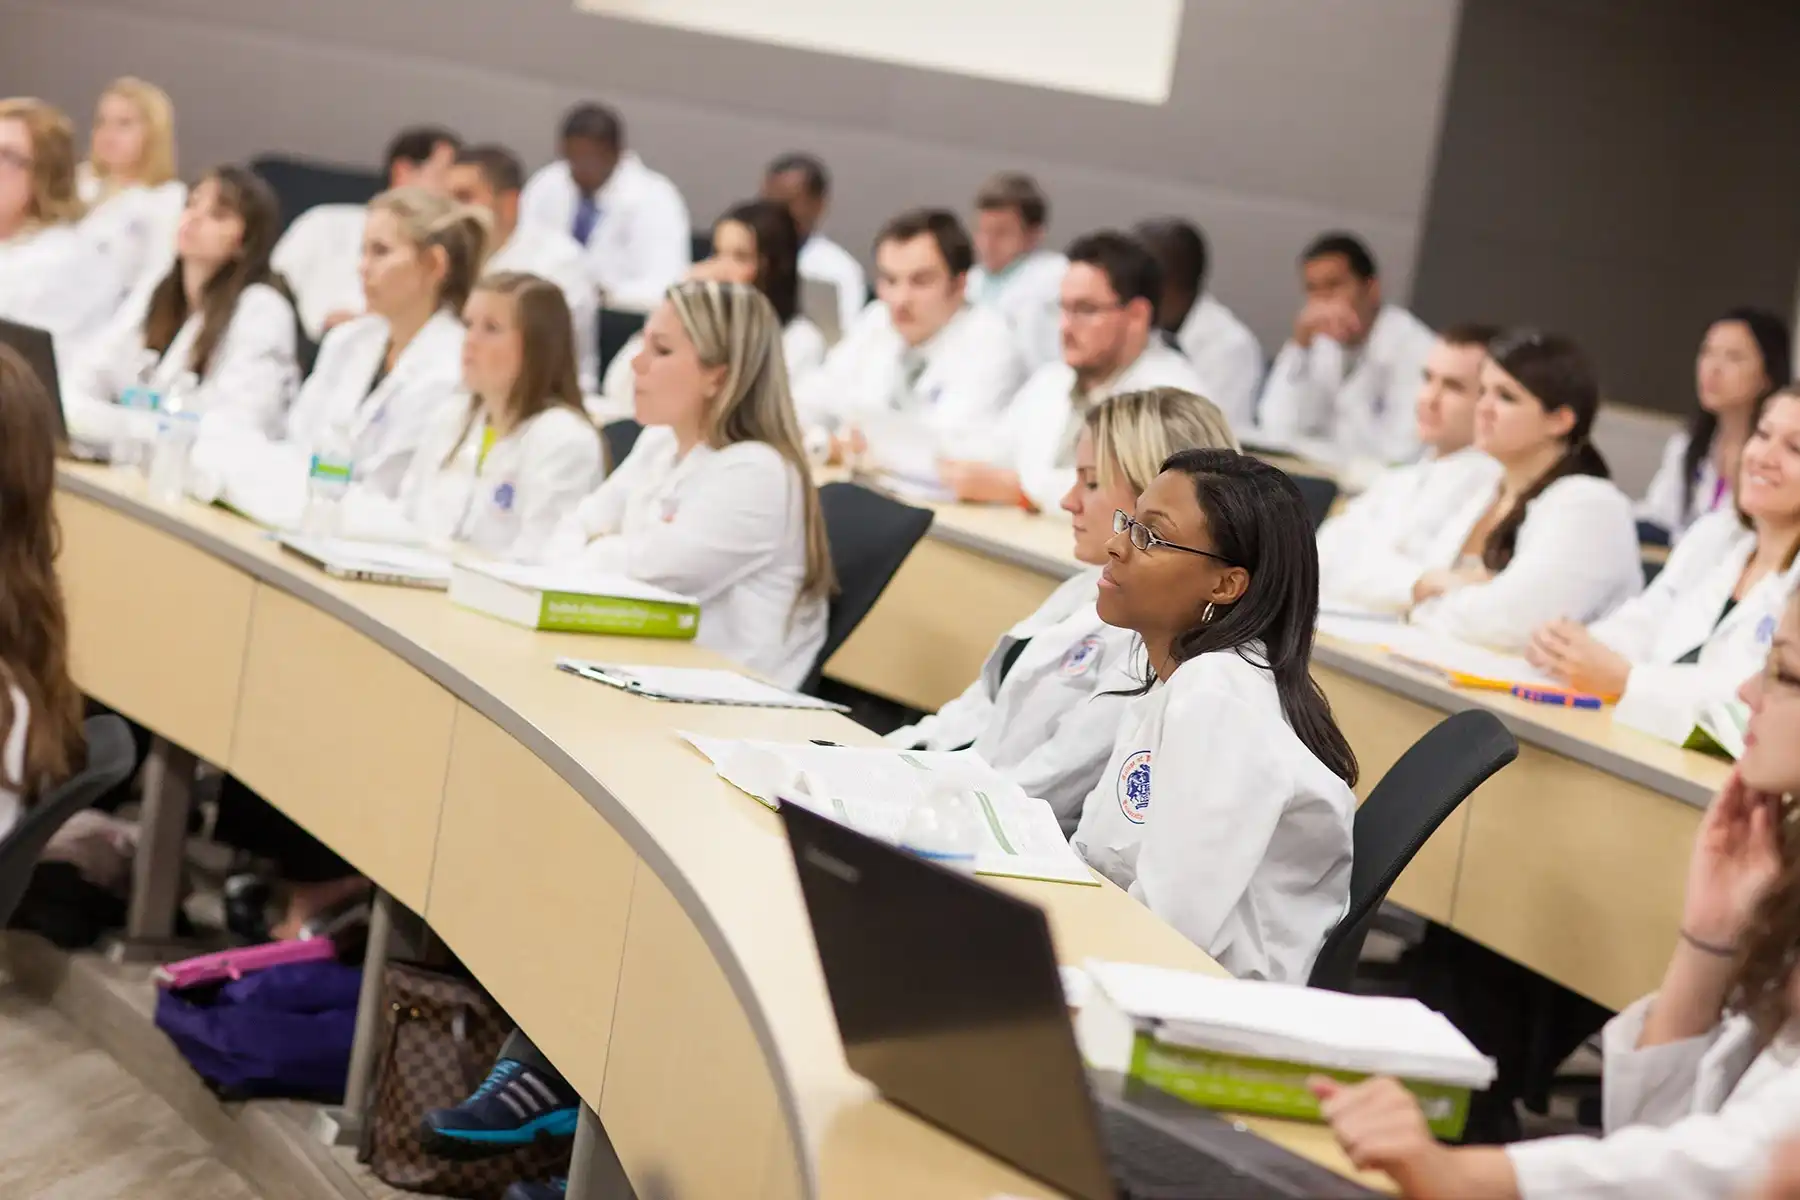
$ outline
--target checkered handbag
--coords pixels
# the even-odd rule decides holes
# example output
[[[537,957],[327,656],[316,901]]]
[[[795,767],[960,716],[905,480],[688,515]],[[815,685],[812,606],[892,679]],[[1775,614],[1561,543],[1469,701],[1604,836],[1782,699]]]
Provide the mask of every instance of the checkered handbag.
[[[512,1025],[498,1005],[472,981],[409,964],[391,963],[383,973],[385,1039],[376,1070],[373,1100],[359,1156],[379,1179],[405,1190],[477,1200],[499,1200],[509,1184],[522,1180],[539,1181],[568,1173],[570,1144],[536,1144],[475,1162],[458,1162],[438,1157],[426,1149],[418,1136],[424,1112],[454,1105],[471,1095],[486,1076]]]

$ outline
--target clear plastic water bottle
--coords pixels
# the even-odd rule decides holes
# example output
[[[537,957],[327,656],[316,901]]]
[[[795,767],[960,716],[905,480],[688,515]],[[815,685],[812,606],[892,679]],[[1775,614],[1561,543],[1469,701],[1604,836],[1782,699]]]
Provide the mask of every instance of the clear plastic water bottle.
[[[134,381],[121,392],[118,403],[124,411],[118,424],[118,430],[109,449],[109,461],[116,466],[126,468],[148,468],[152,426],[148,415],[160,410],[162,398],[152,382],[161,357],[154,351],[146,350],[140,357]]]
[[[160,412],[157,423],[157,433],[151,453],[147,489],[150,500],[157,504],[171,506],[180,503],[185,496],[188,464],[197,438],[200,418],[198,413],[177,410]]]
[[[977,850],[980,844],[980,830],[975,798],[967,792],[951,784],[938,787],[914,805],[900,833],[899,843],[902,848],[940,865],[969,874],[974,874]]]
[[[335,536],[339,522],[339,507],[352,482],[354,467],[354,442],[347,428],[333,424],[318,441],[310,460],[307,503],[304,521],[305,532],[317,536]]]

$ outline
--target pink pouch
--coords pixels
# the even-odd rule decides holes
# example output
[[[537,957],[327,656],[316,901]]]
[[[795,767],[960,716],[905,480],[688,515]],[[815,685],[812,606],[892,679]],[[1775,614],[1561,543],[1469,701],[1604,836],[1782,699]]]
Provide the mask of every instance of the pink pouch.
[[[241,979],[245,975],[280,965],[328,960],[336,956],[336,947],[331,937],[316,937],[311,939],[278,941],[193,957],[156,968],[151,977],[159,987],[178,990]]]

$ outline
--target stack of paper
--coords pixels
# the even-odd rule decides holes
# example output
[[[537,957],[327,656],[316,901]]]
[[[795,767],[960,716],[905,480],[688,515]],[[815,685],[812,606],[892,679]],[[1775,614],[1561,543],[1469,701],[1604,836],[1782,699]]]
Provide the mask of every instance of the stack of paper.
[[[450,584],[452,562],[446,557],[413,547],[336,538],[285,535],[278,540],[285,549],[311,562],[333,577],[352,580],[445,590]]]
[[[1347,642],[1378,647],[1404,663],[1440,675],[1456,686],[1509,691],[1515,685],[1561,688],[1564,682],[1538,669],[1521,657],[1496,651],[1415,626],[1402,624],[1389,617],[1361,614],[1357,615],[1321,615],[1318,632]]]
[[[713,738],[686,732],[683,736],[713,762],[720,777],[773,808],[783,801],[802,804],[870,836],[897,843],[914,806],[931,798],[947,784],[974,796],[980,811],[982,842],[977,848],[975,873],[1094,885],[1097,881],[1066,840],[1048,802],[1029,797],[972,751],[941,753]]]
[[[572,658],[558,658],[558,669],[646,698],[679,703],[847,711],[843,705],[779,688],[731,671],[717,669],[666,667],[635,664],[596,663]]]

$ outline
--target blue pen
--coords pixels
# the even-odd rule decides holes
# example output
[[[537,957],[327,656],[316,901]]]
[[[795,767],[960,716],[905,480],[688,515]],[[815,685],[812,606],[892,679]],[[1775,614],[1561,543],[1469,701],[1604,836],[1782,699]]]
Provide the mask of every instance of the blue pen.
[[[1533,688],[1516,684],[1511,690],[1511,694],[1518,698],[1537,703],[1583,709],[1600,709],[1603,705],[1603,700],[1595,695],[1551,689]]]

